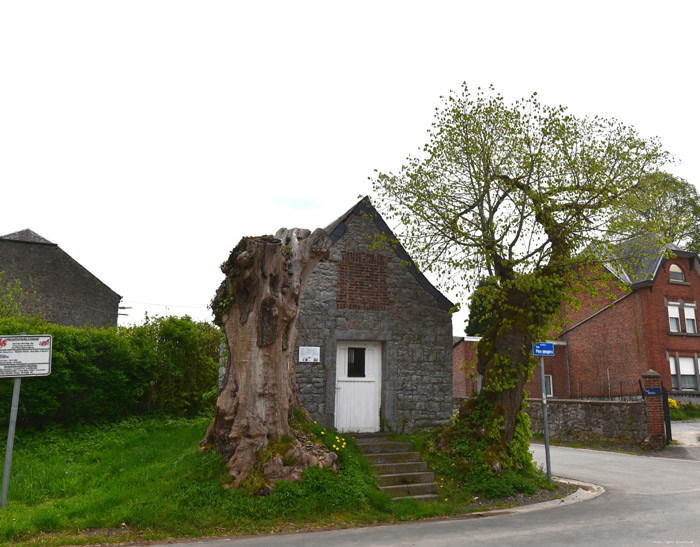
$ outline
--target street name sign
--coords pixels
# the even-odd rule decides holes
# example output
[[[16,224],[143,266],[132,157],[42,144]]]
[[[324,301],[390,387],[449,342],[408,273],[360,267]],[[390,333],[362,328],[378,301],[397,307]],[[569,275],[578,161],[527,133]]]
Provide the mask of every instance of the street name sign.
[[[532,344],[533,354],[535,356],[554,356],[554,344],[550,342],[540,342]]]
[[[40,376],[47,376],[51,374],[52,335],[12,335],[6,336],[0,335],[0,378],[14,378]]]

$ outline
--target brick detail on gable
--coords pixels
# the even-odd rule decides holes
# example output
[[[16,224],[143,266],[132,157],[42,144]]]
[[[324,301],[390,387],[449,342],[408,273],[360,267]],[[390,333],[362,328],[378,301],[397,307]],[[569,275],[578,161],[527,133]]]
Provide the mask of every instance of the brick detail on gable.
[[[382,311],[387,309],[390,303],[388,295],[388,285],[387,281],[388,273],[387,263],[390,259],[382,254],[357,251],[343,251],[341,260],[338,264],[338,278],[336,304],[338,309],[369,310],[377,310]]]

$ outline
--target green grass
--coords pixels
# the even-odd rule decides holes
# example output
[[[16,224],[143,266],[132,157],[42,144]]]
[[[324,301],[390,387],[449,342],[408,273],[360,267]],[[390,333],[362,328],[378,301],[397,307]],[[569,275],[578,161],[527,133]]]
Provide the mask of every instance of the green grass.
[[[200,452],[197,443],[203,436],[211,418],[169,419],[151,417],[127,420],[117,424],[50,429],[38,432],[17,430],[7,507],[0,509],[0,545],[25,545],[42,546],[150,540],[162,540],[167,538],[245,534],[389,522],[455,514],[507,505],[508,499],[485,504],[457,482],[443,476],[438,479],[439,502],[393,501],[377,490],[375,478],[354,444],[348,439],[347,447],[338,450],[341,469],[337,474],[315,468],[307,470],[300,483],[279,483],[271,495],[254,497],[246,494],[244,489],[233,490],[224,488],[230,477],[218,454],[212,451]],[[333,444],[334,432],[325,429],[328,444]],[[320,438],[321,426],[312,426]]]
[[[671,420],[675,421],[679,421],[700,418],[700,406],[695,405],[694,404],[695,408],[686,408],[686,406],[692,406],[690,405],[681,405],[681,407],[677,409],[670,409],[670,416]]]

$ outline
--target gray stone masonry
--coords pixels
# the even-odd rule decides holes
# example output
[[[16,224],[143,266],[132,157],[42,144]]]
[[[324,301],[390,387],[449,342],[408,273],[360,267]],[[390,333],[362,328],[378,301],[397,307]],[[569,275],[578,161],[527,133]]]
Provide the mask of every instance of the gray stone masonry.
[[[628,442],[638,444],[646,438],[648,429],[645,402],[641,400],[637,401],[565,400],[559,399],[547,399],[549,435],[564,440],[596,441],[603,440]],[[540,399],[528,399],[529,407],[526,411],[531,421],[531,432],[536,433],[543,433],[542,403]]]
[[[452,329],[450,316],[420,284],[390,247],[379,250],[368,250],[370,238],[379,231],[372,219],[353,214],[346,220],[347,230],[334,244],[329,260],[320,263],[308,280],[298,320],[297,360],[299,346],[320,346],[320,363],[297,363],[297,382],[302,402],[315,420],[327,427],[334,426],[336,360],[336,341],[380,341],[382,346],[381,421],[383,430],[401,432],[449,422],[452,406],[452,366],[451,361]],[[386,293],[370,289],[373,300],[362,309],[362,295],[345,286],[340,303],[345,307],[339,308],[339,275],[344,253],[380,253],[389,259],[373,261],[381,266],[367,266],[377,275],[386,275]],[[347,306],[346,295],[351,297],[351,305]]]

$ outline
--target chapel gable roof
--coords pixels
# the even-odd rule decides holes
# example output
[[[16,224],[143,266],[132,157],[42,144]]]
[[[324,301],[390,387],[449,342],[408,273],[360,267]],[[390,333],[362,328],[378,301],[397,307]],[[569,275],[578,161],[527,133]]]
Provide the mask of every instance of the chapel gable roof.
[[[453,308],[454,304],[445,297],[420,271],[381,216],[371,203],[369,197],[365,197],[324,229],[334,245],[344,235],[348,228],[347,221],[354,215],[367,217],[371,218],[378,230],[386,235],[391,243],[391,248],[406,266],[409,273],[415,278],[419,285],[435,299],[439,308],[446,311]]]

